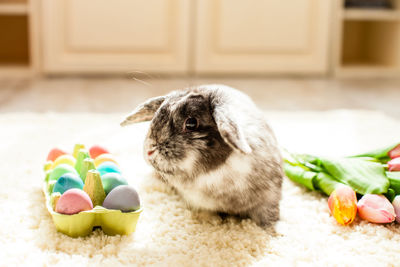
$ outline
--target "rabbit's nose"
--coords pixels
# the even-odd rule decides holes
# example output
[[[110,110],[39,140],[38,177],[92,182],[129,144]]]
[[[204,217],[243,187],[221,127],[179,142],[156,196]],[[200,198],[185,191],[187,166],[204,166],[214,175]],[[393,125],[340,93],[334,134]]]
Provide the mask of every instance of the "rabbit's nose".
[[[147,152],[148,156],[151,156],[155,151],[155,149],[151,150],[147,150],[149,151]]]

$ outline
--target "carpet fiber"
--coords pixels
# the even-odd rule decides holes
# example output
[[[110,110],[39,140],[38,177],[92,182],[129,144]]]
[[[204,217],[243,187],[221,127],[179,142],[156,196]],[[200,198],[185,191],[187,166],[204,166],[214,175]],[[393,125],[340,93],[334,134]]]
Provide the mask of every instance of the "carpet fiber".
[[[49,114],[14,113],[0,115],[0,158],[1,162],[0,187],[0,265],[9,266],[27,265],[32,266],[52,265],[65,266],[99,265],[108,266],[131,265],[144,266],[148,265],[169,266],[281,266],[306,265],[329,266],[394,266],[399,264],[400,246],[400,226],[396,224],[376,225],[358,219],[349,227],[340,227],[329,214],[326,197],[318,193],[309,191],[285,178],[281,206],[281,220],[272,228],[265,230],[258,227],[250,220],[241,220],[229,217],[224,220],[213,214],[189,211],[179,196],[154,178],[150,167],[146,165],[142,157],[142,144],[148,125],[144,123],[125,128],[117,126],[122,114]],[[107,236],[97,229],[88,237],[74,239],[57,232],[46,209],[41,189],[43,176],[42,166],[49,150],[56,145],[71,150],[75,142],[103,145],[115,154],[128,181],[138,189],[144,208],[135,233],[129,236]],[[266,112],[267,117],[273,127],[281,145],[291,151],[331,156],[342,156],[390,144],[400,139],[400,122],[376,112],[338,110],[329,112],[299,112],[295,113],[275,112]]]

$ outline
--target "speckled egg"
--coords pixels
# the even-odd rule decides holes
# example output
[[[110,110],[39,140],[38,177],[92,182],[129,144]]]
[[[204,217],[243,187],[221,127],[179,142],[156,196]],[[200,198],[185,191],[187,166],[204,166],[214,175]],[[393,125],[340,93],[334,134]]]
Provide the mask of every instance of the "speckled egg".
[[[93,145],[95,146],[92,146],[89,150],[90,157],[94,159],[98,157],[98,156],[102,154],[107,154],[105,153],[109,154],[109,151],[102,147],[97,145]]]
[[[114,173],[110,172],[105,174],[101,177],[102,182],[105,193],[108,194],[111,190],[120,185],[126,185],[128,184],[126,180],[118,173]]]
[[[120,210],[126,212],[134,211],[140,208],[140,201],[139,196],[136,190],[132,186],[126,185],[121,185],[114,188],[106,197],[103,203],[103,207],[110,209]]]
[[[84,189],[83,188],[84,185],[82,179],[78,176],[72,173],[65,173],[58,179],[53,188],[53,193],[56,192],[58,192],[62,194],[66,191],[72,188]]]
[[[97,167],[97,172],[98,170],[101,176],[102,176],[107,173],[121,173],[121,172],[118,166],[113,162],[107,161],[108,162],[104,162]]]
[[[61,164],[57,166],[50,172],[49,178],[48,181],[54,180],[58,180],[63,174],[68,173],[72,173],[78,175],[78,174],[74,167],[71,166],[67,164]]]
[[[64,194],[63,193],[57,202],[56,207],[56,212],[70,215],[78,213],[82,211],[90,210],[93,209],[93,205],[91,200],[87,193],[80,189],[75,188],[67,190]]]

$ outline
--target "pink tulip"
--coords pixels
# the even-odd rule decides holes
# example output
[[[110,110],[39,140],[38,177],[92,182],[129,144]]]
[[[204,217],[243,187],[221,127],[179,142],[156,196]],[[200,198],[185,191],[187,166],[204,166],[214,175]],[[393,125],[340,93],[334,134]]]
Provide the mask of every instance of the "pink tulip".
[[[398,145],[388,152],[389,157],[393,159],[399,157],[400,157],[400,144],[398,144]]]
[[[358,209],[359,216],[363,219],[373,223],[389,223],[394,221],[396,216],[394,209],[392,205],[385,196],[381,195],[373,194],[365,194],[359,201],[357,205]]]
[[[331,194],[328,200],[328,205],[331,213],[338,223],[343,225],[347,225],[351,223],[355,219],[357,211],[357,200],[355,192],[352,188],[346,185],[341,185],[336,188]]]
[[[400,157],[398,157],[393,159],[388,162],[388,170],[391,171],[400,171]]]
[[[395,211],[396,216],[396,220],[399,224],[400,222],[400,195],[399,195],[395,197],[392,203],[393,206]]]

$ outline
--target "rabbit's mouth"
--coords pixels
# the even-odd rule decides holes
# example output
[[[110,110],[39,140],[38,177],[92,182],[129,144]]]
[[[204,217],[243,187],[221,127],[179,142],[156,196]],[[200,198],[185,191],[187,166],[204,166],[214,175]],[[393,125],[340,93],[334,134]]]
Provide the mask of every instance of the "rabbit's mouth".
[[[195,153],[190,153],[182,160],[178,160],[178,161],[166,158],[162,155],[156,151],[150,157],[146,157],[146,161],[158,172],[169,175],[187,175],[192,172],[195,160]]]
[[[150,156],[145,157],[147,162],[151,165],[152,165],[155,170],[161,173],[170,174],[170,175],[175,173],[176,169],[175,167],[167,162],[165,162],[165,159],[159,159],[160,156],[158,152],[156,151]]]

